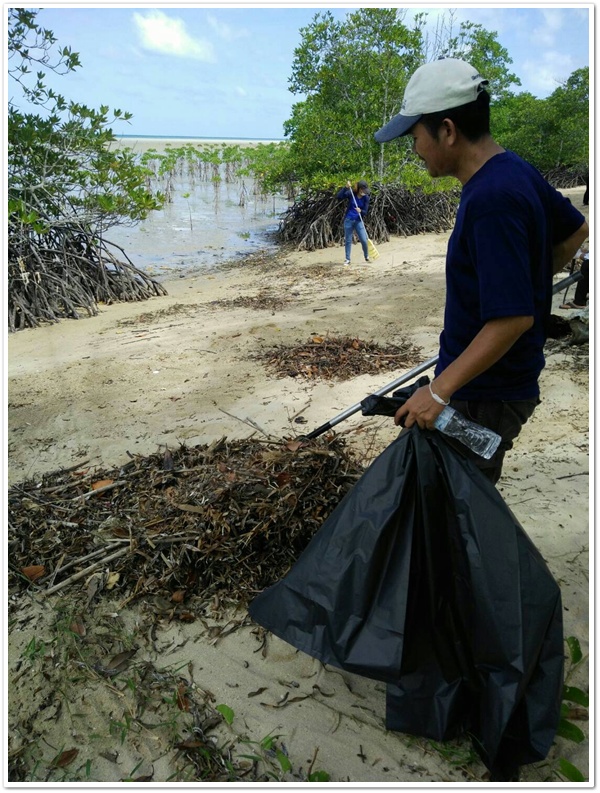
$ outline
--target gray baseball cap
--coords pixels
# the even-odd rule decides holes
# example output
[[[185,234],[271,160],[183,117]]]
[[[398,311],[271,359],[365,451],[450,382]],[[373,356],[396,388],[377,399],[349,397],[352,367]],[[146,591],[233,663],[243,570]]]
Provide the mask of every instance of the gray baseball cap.
[[[383,127],[375,133],[375,141],[382,143],[404,135],[419,121],[422,115],[451,109],[475,101],[479,93],[488,85],[489,81],[481,76],[475,68],[463,60],[451,58],[447,58],[430,62],[419,67],[410,78],[405,91],[400,113],[395,116]]]

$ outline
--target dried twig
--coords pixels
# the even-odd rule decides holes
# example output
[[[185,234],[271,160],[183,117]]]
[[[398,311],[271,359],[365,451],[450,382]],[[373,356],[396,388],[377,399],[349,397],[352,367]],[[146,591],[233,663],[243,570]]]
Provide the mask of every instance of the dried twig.
[[[254,421],[248,417],[245,419],[243,419],[230,413],[223,408],[219,408],[220,411],[233,418],[256,429],[262,433],[266,438],[272,437]]]
[[[106,564],[130,552],[130,548],[123,548],[113,554],[103,558],[89,566],[83,570],[76,573],[68,578],[44,591],[44,595],[48,596],[81,579],[101,565]]]
[[[76,565],[81,564],[100,555],[106,555],[106,553],[111,551],[121,543],[117,540],[102,548],[88,554],[78,559],[72,561],[63,566],[59,563],[51,575],[42,580],[38,583],[42,583],[46,580],[51,577],[54,579],[59,573],[64,573],[64,571]],[[126,542],[130,542],[127,539]]]
[[[397,370],[404,366],[411,366],[421,360],[421,350],[409,340],[403,340],[401,345],[392,345],[382,346],[373,341],[365,341],[354,337],[314,336],[303,344],[290,346],[278,345],[268,348],[262,348],[253,356],[257,360],[263,361],[267,367],[275,371],[280,376],[332,379],[340,381],[351,379],[361,374],[379,374]]]
[[[83,494],[74,497],[73,500],[82,499],[86,499],[92,496],[100,494],[125,484],[125,480],[119,480],[110,484],[91,490]]]

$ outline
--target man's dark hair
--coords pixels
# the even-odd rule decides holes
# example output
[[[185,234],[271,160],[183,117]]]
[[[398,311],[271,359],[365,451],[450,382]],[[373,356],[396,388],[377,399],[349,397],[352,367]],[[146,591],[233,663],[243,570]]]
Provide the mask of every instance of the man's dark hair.
[[[486,90],[482,90],[475,101],[447,110],[422,115],[420,120],[432,136],[436,137],[444,119],[451,119],[460,131],[469,141],[474,142],[485,136],[490,134],[490,97]]]

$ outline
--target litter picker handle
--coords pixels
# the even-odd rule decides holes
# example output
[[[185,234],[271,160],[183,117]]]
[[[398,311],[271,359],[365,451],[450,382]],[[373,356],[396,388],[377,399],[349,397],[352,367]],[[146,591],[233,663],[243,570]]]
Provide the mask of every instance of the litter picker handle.
[[[439,356],[435,356],[414,368],[402,376],[375,392],[375,396],[382,396],[420,374],[436,364]],[[360,410],[362,406],[361,401],[344,411],[329,421],[303,437],[310,439],[314,438],[331,428]]]
[[[574,283],[580,280],[584,276],[580,271],[576,271],[553,286],[552,293],[556,294],[564,288],[567,288]]]
[[[383,396],[399,386],[404,384],[428,369],[434,366],[439,360],[439,356],[435,356],[424,362],[380,389],[373,394],[376,396]],[[307,439],[314,439],[356,413],[361,410],[362,402],[359,402],[345,410],[324,424],[307,434],[302,436]],[[556,294],[565,288],[579,280],[582,276],[581,272],[574,273],[552,286],[552,293]]]

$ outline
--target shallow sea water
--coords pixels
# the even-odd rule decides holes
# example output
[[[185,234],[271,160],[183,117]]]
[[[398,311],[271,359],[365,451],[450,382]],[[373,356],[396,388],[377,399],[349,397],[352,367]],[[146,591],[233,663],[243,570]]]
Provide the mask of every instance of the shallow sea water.
[[[210,269],[218,265],[264,249],[276,249],[273,233],[277,230],[281,216],[290,204],[284,195],[261,196],[257,192],[253,181],[247,177],[234,183],[221,182],[215,183],[181,178],[175,179],[171,202],[165,204],[162,210],[152,212],[147,219],[134,226],[121,226],[110,229],[105,233],[106,240],[122,248],[132,263],[153,277],[173,277],[174,273],[184,274]],[[125,145],[138,149],[153,147],[160,151],[165,146],[165,139],[154,141],[134,139],[125,141]],[[180,141],[171,141],[171,145],[181,145]]]

